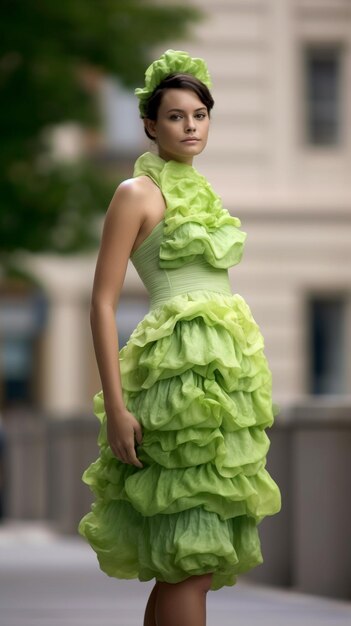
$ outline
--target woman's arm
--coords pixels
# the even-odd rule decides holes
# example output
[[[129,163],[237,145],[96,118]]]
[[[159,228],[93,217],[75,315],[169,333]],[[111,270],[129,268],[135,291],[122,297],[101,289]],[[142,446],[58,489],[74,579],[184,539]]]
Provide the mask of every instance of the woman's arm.
[[[105,409],[107,416],[107,429],[109,445],[114,453],[121,461],[143,467],[135,454],[134,437],[141,443],[142,433],[139,422],[126,408],[123,401],[118,354],[119,354],[118,337],[115,320],[115,314],[124,280],[131,251],[145,216],[145,209],[147,202],[147,184],[141,179],[132,179],[124,182],[117,188],[106,214],[95,273],[91,300],[90,319],[95,353],[103,389]]]

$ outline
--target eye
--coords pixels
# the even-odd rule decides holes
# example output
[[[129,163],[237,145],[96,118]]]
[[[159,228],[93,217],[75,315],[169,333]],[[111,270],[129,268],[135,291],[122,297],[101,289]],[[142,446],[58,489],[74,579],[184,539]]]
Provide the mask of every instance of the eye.
[[[181,119],[182,116],[179,114],[174,113],[172,114],[171,114],[169,118],[170,120],[175,121]]]
[[[194,116],[198,119],[203,119],[207,117],[206,113],[202,112],[200,113],[198,113]]]

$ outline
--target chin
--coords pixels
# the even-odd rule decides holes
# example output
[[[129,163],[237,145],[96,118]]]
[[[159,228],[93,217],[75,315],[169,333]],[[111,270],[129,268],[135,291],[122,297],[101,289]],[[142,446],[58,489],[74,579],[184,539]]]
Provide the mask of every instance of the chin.
[[[188,155],[190,154],[195,156],[196,155],[201,153],[205,147],[205,146],[202,141],[195,144],[191,144],[187,145],[187,144],[182,145],[182,151],[183,153]]]
[[[163,153],[163,158],[181,161],[187,159],[195,157],[203,151],[206,144],[201,141],[195,145],[184,145],[182,144],[177,146],[172,149],[158,151],[161,157]]]

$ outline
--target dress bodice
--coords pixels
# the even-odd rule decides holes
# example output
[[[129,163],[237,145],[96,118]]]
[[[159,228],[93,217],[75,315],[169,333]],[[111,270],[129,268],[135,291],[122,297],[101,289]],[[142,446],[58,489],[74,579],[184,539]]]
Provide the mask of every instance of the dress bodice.
[[[227,269],[214,267],[206,261],[204,257],[199,255],[182,266],[173,268],[162,268],[159,264],[159,250],[163,235],[163,221],[160,221],[146,238],[132,254],[130,258],[150,296],[150,309],[154,309],[178,294],[201,289],[232,294]]]
[[[172,160],[166,161],[153,153],[146,153],[137,159],[134,169],[134,176],[147,175],[160,188],[166,204],[163,222],[163,236],[160,240],[159,253],[159,266],[166,269],[180,267],[200,257],[204,257],[207,262],[216,268],[228,268],[240,262],[246,237],[246,233],[240,230],[241,223],[239,218],[232,216],[222,205],[220,197],[215,193],[210,184],[195,168],[190,165]]]
[[[166,207],[163,220],[159,222],[130,258],[149,294],[151,308],[155,308],[175,295],[201,289],[231,294],[228,272],[228,268],[238,263],[242,256],[246,233],[240,230],[240,219],[229,214],[228,210],[223,208],[220,197],[216,194],[207,180],[190,165],[171,160],[167,161],[152,153],[144,153],[135,163],[134,176],[147,175],[159,187],[165,200]]]

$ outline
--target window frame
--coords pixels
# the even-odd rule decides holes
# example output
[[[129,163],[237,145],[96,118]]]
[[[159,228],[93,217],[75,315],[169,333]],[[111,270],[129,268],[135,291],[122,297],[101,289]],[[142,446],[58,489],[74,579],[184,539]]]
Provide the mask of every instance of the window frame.
[[[334,289],[319,289],[311,288],[305,291],[303,300],[304,304],[303,323],[304,331],[303,348],[304,346],[303,355],[304,354],[302,371],[304,371],[305,393],[314,397],[324,398],[331,395],[339,397],[342,397],[351,393],[351,328],[350,324],[351,320],[351,293],[349,287]],[[343,391],[315,391],[314,388],[313,353],[312,303],[318,300],[324,300],[328,301],[339,300],[343,301],[344,311],[344,343],[344,369],[343,373],[344,387]]]
[[[347,131],[345,120],[348,101],[347,100],[345,71],[346,59],[346,42],[340,39],[332,40],[320,40],[306,39],[301,42],[300,49],[300,88],[298,89],[300,114],[300,142],[303,148],[310,151],[317,152],[330,153],[339,152],[345,149],[348,142]],[[337,106],[338,124],[336,141],[332,143],[319,143],[311,141],[311,135],[309,127],[308,73],[308,55],[315,52],[316,56],[326,54],[329,50],[336,51],[339,61],[338,99]]]

